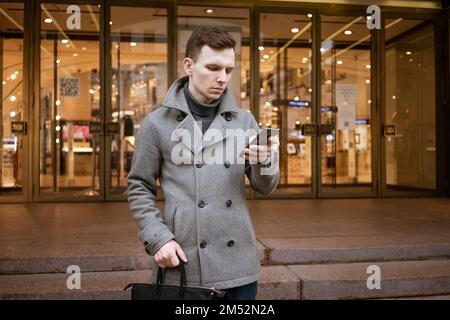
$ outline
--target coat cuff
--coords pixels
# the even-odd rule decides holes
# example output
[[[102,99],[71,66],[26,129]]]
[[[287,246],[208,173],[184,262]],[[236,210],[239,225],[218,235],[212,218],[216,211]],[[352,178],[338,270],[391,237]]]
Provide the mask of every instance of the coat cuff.
[[[144,241],[145,251],[152,256],[156,254],[160,248],[170,241],[174,239],[175,239],[175,237],[172,232],[169,231],[169,230],[165,230],[161,232],[155,237],[150,241]]]

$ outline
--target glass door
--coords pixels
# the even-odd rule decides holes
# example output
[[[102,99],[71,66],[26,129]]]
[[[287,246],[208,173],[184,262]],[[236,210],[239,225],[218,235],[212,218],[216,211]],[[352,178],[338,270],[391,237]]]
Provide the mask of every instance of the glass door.
[[[260,79],[258,90],[259,123],[260,127],[280,128],[280,180],[278,188],[274,191],[273,195],[277,195],[297,197],[313,197],[314,152],[315,148],[314,134],[311,130],[315,122],[315,114],[314,93],[312,44],[313,16],[312,12],[306,11],[295,13],[275,13],[271,11],[259,13],[259,33],[257,62],[259,66],[259,75]]]
[[[341,16],[330,14],[322,14],[320,24],[321,33],[320,44],[320,94],[320,105],[318,117],[317,136],[319,140],[319,156],[320,161],[318,180],[320,178],[319,197],[334,196],[355,197],[376,195],[376,176],[374,168],[375,150],[373,137],[375,106],[372,92],[374,87],[373,83],[372,60],[373,44],[371,32],[367,27],[366,17],[365,13],[348,16]]]
[[[90,4],[40,3],[40,41],[39,45],[40,61],[40,80],[38,100],[39,112],[38,120],[39,126],[39,148],[37,154],[39,176],[37,197],[41,200],[102,200],[102,163],[101,159],[102,141],[100,48],[100,31],[101,25],[100,14],[101,6],[90,0]]]
[[[392,17],[386,17],[384,32],[384,107],[382,111],[382,149],[383,153],[382,166],[383,187],[382,191],[384,196],[435,194],[437,186],[436,167],[436,105],[435,36],[433,20]]]
[[[27,79],[24,75],[26,68],[24,57],[24,48],[25,44],[24,37],[24,3],[0,2],[0,46],[1,82],[0,89],[2,98],[0,104],[0,202],[15,201],[26,201],[29,181],[27,178],[28,174],[28,115],[27,108],[28,104],[27,97]]]
[[[126,199],[127,189],[127,177],[131,167],[131,163],[134,152],[135,136],[142,120],[162,103],[168,88],[169,67],[168,62],[169,47],[168,36],[168,8],[111,6],[109,11],[110,15],[108,25],[110,30],[109,47],[110,57],[107,76],[105,81],[108,91],[106,118],[106,143],[108,147],[106,151],[106,200],[121,200]]]

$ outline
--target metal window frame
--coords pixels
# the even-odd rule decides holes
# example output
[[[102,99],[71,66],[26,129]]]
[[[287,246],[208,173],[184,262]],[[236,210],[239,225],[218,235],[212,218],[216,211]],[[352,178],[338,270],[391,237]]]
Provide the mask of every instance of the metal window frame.
[[[351,5],[343,3],[325,3],[245,0],[237,2],[197,1],[173,0],[161,1],[134,0],[127,2],[123,0],[84,0],[83,4],[102,4],[101,16],[103,29],[100,30],[100,52],[108,55],[109,35],[105,9],[115,5],[156,7],[168,6],[168,79],[170,83],[176,78],[177,14],[177,6],[206,6],[240,8],[248,8],[250,15],[250,74],[252,75],[250,105],[252,113],[259,116],[259,94],[258,90],[259,70],[258,48],[259,12],[267,9],[271,13],[279,13],[307,10],[313,12],[313,56],[316,60],[313,64],[314,103],[320,105],[320,93],[316,91],[320,86],[317,64],[320,68],[320,53],[319,49],[320,39],[320,20],[314,18],[324,13],[332,15],[348,15],[352,12],[361,12],[365,5]],[[25,16],[24,29],[24,74],[28,75],[28,81],[24,82],[24,100],[26,107],[24,120],[28,122],[29,132],[24,142],[24,176],[22,194],[16,196],[10,195],[1,195],[0,202],[65,201],[77,202],[94,201],[125,201],[124,195],[118,197],[107,194],[107,178],[105,174],[109,159],[105,159],[107,140],[103,139],[100,163],[103,167],[100,172],[101,186],[101,196],[97,198],[87,197],[75,198],[69,195],[51,196],[39,195],[39,148],[40,144],[39,129],[40,103],[39,99],[40,83],[40,3],[71,4],[69,0],[48,0],[44,1],[34,0],[21,1],[5,0],[4,2],[24,3]],[[450,117],[448,111],[437,112],[443,108],[437,108],[436,116],[441,115],[437,120],[437,171],[438,183],[437,192],[429,194],[417,193],[409,193],[392,195],[383,191],[383,167],[384,155],[382,142],[374,143],[374,138],[381,139],[380,127],[384,105],[384,90],[381,85],[384,74],[384,42],[383,29],[372,38],[376,43],[371,55],[378,64],[378,68],[372,68],[372,72],[377,74],[377,81],[372,81],[372,91],[377,110],[376,115],[380,121],[374,130],[372,139],[373,151],[377,148],[378,159],[373,158],[372,165],[377,166],[376,171],[379,182],[374,190],[378,197],[404,196],[408,197],[450,194],[449,187],[444,185],[450,180],[450,169],[448,163],[450,156]],[[382,24],[385,17],[405,17],[422,19],[429,16],[436,24],[444,22],[444,32],[437,32],[435,27],[436,47],[436,72],[441,67],[445,68],[446,73],[436,75],[436,84],[443,84],[436,88],[436,105],[449,105],[450,94],[447,89],[450,82],[448,74],[450,70],[448,36],[450,10],[443,12],[439,9],[380,6],[382,13]],[[111,109],[108,90],[112,89],[107,84],[108,78],[106,73],[111,71],[107,63],[108,58],[100,57],[102,88],[101,109],[106,117],[107,108]],[[315,179],[315,193],[287,195],[274,194],[266,198],[319,198],[318,191],[319,182]],[[321,195],[326,198],[340,197],[347,198],[364,197],[368,195],[345,193],[338,195]],[[318,170],[318,145],[313,143],[313,159],[314,173]],[[442,49],[445,53],[445,60],[438,54]],[[105,117],[101,121],[106,121]]]

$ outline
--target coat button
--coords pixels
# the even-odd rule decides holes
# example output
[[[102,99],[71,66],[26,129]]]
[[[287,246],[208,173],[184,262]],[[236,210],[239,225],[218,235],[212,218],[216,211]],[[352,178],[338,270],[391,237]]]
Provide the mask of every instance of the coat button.
[[[196,167],[199,168],[201,168],[203,164],[201,163],[196,163]]]
[[[179,139],[180,142],[183,141],[183,136],[180,136]]]
[[[235,241],[232,240],[228,241],[227,246],[229,247],[233,247],[234,246],[234,242]]]
[[[226,168],[229,168],[230,166],[230,162],[228,161],[227,160],[224,164]]]
[[[178,120],[176,121],[182,121],[184,119],[184,115],[180,114],[179,114],[176,119]]]
[[[207,243],[204,241],[200,243],[200,248],[204,249],[205,247],[206,249]]]
[[[231,207],[232,203],[232,200],[227,200],[226,203],[227,207]]]
[[[205,206],[205,203],[202,199],[201,201],[199,201],[198,205],[201,209],[202,208]]]
[[[230,121],[231,121],[232,118],[230,113],[226,113],[225,116],[225,120]]]

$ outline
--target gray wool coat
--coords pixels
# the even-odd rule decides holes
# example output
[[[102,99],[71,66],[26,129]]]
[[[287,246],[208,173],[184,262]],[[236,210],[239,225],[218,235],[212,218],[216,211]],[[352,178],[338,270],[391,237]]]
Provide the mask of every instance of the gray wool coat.
[[[128,178],[128,198],[131,211],[139,229],[139,237],[149,255],[154,255],[164,244],[173,239],[182,246],[189,262],[185,265],[188,285],[211,287],[223,289],[244,285],[258,280],[260,273],[260,265],[254,230],[249,215],[246,199],[244,175],[248,177],[252,188],[261,194],[269,194],[275,189],[279,181],[278,160],[276,167],[276,173],[272,175],[263,175],[260,170],[261,164],[252,164],[245,169],[245,164],[234,163],[198,164],[202,162],[202,155],[208,152],[210,148],[224,147],[232,141],[226,129],[259,129],[258,124],[252,114],[239,107],[230,89],[226,89],[216,116],[205,134],[213,128],[224,134],[213,136],[208,140],[180,139],[176,129],[182,129],[193,135],[195,130],[199,130],[189,109],[183,91],[183,86],[189,77],[182,77],[175,81],[168,91],[162,106],[147,115],[141,124],[137,134],[135,150]],[[163,213],[156,207],[157,178],[165,195],[165,205]],[[179,284],[178,268],[166,268],[165,283]],[[181,164],[173,161],[172,153],[175,146],[184,150],[184,158],[189,159]],[[152,258],[153,270],[159,268]],[[156,271],[152,280],[156,281]]]

